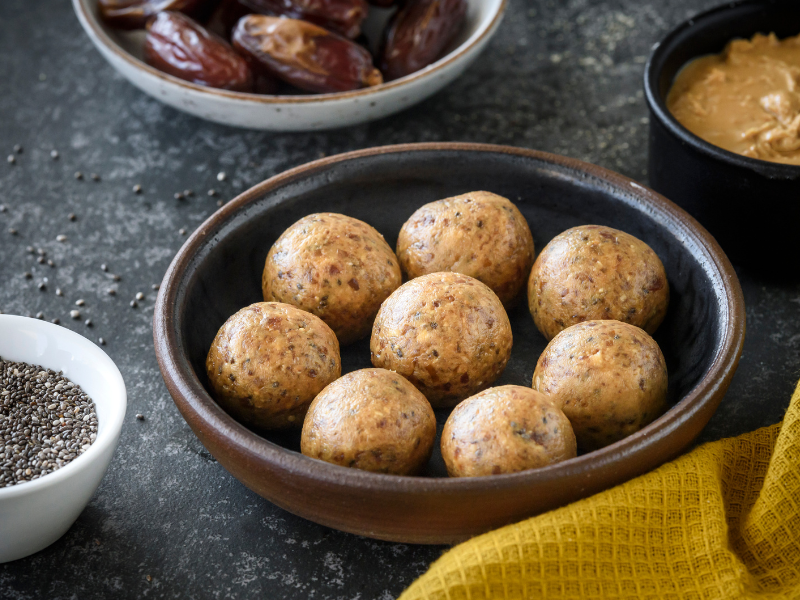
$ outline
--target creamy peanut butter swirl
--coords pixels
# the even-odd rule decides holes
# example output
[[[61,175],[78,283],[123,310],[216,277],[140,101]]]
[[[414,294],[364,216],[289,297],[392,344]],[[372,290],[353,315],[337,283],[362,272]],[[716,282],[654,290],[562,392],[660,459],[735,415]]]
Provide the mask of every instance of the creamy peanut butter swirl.
[[[779,41],[773,32],[768,35],[757,34],[750,40],[737,39],[730,42],[722,54],[698,58],[685,66],[679,73],[667,98],[667,106],[676,119],[694,134],[715,145],[744,156],[775,162],[800,165],[800,47],[800,35]]]

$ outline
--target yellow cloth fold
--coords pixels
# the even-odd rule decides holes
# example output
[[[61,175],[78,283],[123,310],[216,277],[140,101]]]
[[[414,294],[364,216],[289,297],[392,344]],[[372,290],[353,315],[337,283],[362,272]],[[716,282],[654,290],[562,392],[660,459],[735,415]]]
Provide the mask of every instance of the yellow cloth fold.
[[[576,503],[469,540],[447,552],[401,595],[400,600],[431,600],[551,598],[673,598],[677,599],[800,598],[800,389],[798,385],[783,422],[734,438],[708,443],[650,473]]]

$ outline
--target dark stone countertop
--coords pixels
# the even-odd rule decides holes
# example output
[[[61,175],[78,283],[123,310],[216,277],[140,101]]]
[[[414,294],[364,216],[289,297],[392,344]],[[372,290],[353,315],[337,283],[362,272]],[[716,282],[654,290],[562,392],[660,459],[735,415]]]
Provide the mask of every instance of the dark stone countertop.
[[[86,510],[63,538],[39,554],[0,566],[0,598],[246,598],[393,599],[445,549],[378,542],[325,528],[289,514],[247,490],[212,459],[186,425],[168,395],[154,358],[151,327],[155,285],[182,243],[181,228],[194,229],[217,208],[205,191],[215,187],[226,201],[265,178],[318,157],[369,146],[416,141],[469,141],[508,144],[555,152],[602,165],[646,183],[647,111],[642,95],[642,69],[651,45],[672,26],[715,1],[565,0],[512,0],[502,28],[476,63],[448,89],[404,113],[363,126],[323,133],[279,134],[237,130],[205,122],[170,109],[136,90],[106,64],[81,30],[68,2],[3,0],[0,17],[0,202],[9,208],[0,215],[0,311],[15,314],[43,314],[93,339],[106,338],[106,351],[120,367],[129,391],[128,415],[111,468]],[[739,269],[747,305],[748,330],[743,359],[727,396],[701,437],[704,442],[780,421],[800,371],[800,285],[769,282]],[[77,298],[85,299],[84,316],[95,323],[91,329],[67,316]],[[29,245],[45,249],[56,267],[40,266],[24,249]],[[110,277],[99,268],[104,263],[121,277],[116,298],[106,294]],[[13,166],[4,160],[16,143],[25,147]],[[193,188],[197,195],[177,202],[173,193]],[[128,304],[140,290],[146,297],[135,310]],[[46,292],[36,286],[45,275],[49,280]],[[215,180],[219,170],[229,174],[224,184]],[[144,187],[141,196],[131,192],[136,183]]]

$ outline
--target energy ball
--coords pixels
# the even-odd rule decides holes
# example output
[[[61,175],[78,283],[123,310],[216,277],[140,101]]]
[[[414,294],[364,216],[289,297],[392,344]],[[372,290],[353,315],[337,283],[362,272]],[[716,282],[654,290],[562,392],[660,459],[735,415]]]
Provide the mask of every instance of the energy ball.
[[[669,301],[669,288],[663,264],[653,250],[645,243],[631,235],[605,226],[586,225],[570,229],[555,237],[543,250],[534,264],[528,283],[528,300],[530,312],[539,331],[549,340],[571,325],[588,320],[618,320],[640,327],[652,335],[665,317]]]
[[[401,228],[397,245],[397,255],[402,271],[411,279],[434,272],[451,271],[471,276],[484,283],[495,292],[505,306],[510,306],[524,286],[533,264],[534,256],[534,242],[527,221],[514,204],[506,198],[489,192],[478,191],[426,204],[416,211]]]
[[[539,359],[533,377],[532,388],[549,396],[571,421],[579,446],[585,450],[593,450],[609,445],[643,428],[662,413],[666,405],[668,378],[664,357],[657,343],[642,329],[622,322],[610,320],[584,322],[564,330],[551,341]]]
[[[566,416],[547,396],[529,388],[508,385],[488,389],[461,402],[452,412],[445,424],[441,442],[441,451],[450,477],[470,477],[510,473],[547,466],[577,456],[575,435]]]
[[[212,394],[220,406],[240,422],[262,429],[276,429],[300,426],[310,403],[323,388],[341,375],[341,365],[338,342],[333,332],[322,320],[293,306],[279,303],[256,303],[237,312],[224,323],[214,339],[206,360],[206,369]]]
[[[430,458],[436,434],[436,422],[434,412],[425,397],[412,385],[398,374],[382,369],[371,368],[348,373],[325,388],[313,401],[306,416],[301,436],[301,450],[304,455],[342,466],[375,472],[399,475],[411,475],[419,472]]]
[[[384,302],[375,320],[370,345],[372,365],[400,373],[422,392],[434,407],[452,407],[465,398],[491,385],[501,374],[509,359],[512,346],[512,333],[508,317],[499,299],[490,288],[470,276],[447,272],[441,272],[422,276],[405,283]]]
[[[317,213],[303,218],[287,229],[274,244],[268,254],[262,278],[262,288],[265,301],[286,302],[318,316],[332,328],[342,346],[368,335],[381,304],[402,282],[402,276],[396,256],[381,234],[369,225],[356,219],[335,213]]]

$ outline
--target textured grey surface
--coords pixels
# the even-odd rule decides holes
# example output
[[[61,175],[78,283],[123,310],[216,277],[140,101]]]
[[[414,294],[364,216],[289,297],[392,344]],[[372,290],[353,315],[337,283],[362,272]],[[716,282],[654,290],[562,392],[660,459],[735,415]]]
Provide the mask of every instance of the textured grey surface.
[[[647,111],[641,94],[641,74],[648,49],[667,29],[714,1],[679,0],[537,1],[511,0],[507,18],[485,54],[450,88],[407,112],[364,126],[321,134],[272,134],[236,130],[203,122],[157,103],[128,84],[103,61],[81,30],[67,1],[3,0],[0,14],[0,202],[9,208],[0,217],[0,310],[10,314],[43,314],[91,338],[107,338],[106,350],[119,366],[129,389],[129,410],[119,449],[108,474],[88,507],[63,539],[36,555],[0,567],[0,598],[338,598],[383,599],[397,596],[444,548],[379,543],[324,528],[282,511],[244,488],[208,455],[175,409],[157,369],[152,344],[153,284],[158,282],[184,238],[178,229],[195,229],[217,206],[205,191],[213,187],[227,200],[265,178],[322,155],[389,143],[446,140],[511,144],[560,153],[593,162],[646,182]],[[733,435],[780,420],[800,370],[800,285],[770,282],[739,270],[748,308],[748,331],[743,360],[726,399],[702,436],[703,441]],[[81,313],[95,323],[91,329],[67,316],[77,298],[87,300]],[[42,267],[24,249],[28,245],[44,248],[57,267]],[[15,143],[25,147],[13,166],[4,161]],[[192,188],[197,194],[184,202],[173,200],[173,193]],[[99,267],[104,263],[123,278],[116,284]],[[147,296],[136,310],[127,305],[140,290]],[[220,169],[229,175],[225,183],[215,181]],[[131,193],[135,183],[144,186],[141,196]],[[48,276],[46,292],[35,285]],[[114,298],[105,292],[112,285],[119,290]],[[84,181],[73,179],[74,171],[83,171]]]

